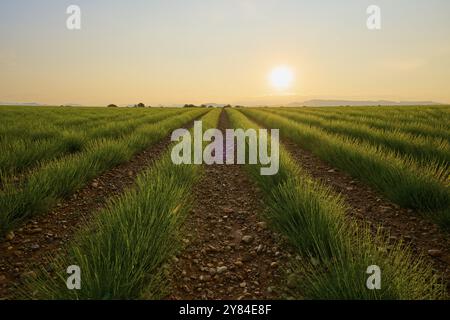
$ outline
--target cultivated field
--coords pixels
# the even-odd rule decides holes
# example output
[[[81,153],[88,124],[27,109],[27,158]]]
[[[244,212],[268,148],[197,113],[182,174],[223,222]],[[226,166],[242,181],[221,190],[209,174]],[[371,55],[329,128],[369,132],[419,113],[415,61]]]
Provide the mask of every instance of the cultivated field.
[[[367,299],[447,299],[450,286],[450,106],[404,107],[250,108],[113,108],[0,107],[0,299]],[[171,159],[171,133],[178,128],[191,129],[195,120],[202,120],[204,130],[209,128],[280,129],[280,166],[277,175],[260,175],[260,165],[174,165]],[[68,289],[68,266],[77,266],[81,272],[81,289]],[[381,273],[381,288],[369,288],[368,279],[377,268]]]

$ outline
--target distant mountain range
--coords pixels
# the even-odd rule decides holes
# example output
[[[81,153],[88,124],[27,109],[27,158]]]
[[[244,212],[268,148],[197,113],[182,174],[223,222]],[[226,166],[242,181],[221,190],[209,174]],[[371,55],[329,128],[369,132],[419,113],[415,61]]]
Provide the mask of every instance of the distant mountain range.
[[[24,103],[18,102],[0,102],[0,105],[7,106],[50,106],[50,104],[44,104],[33,102]],[[65,106],[73,106],[77,107],[79,106],[83,106],[83,105],[75,103],[68,103],[66,104],[62,104]]]
[[[338,106],[392,106],[429,105],[443,105],[442,103],[431,101],[400,101],[378,100],[340,100],[313,99],[300,102],[294,102],[286,104],[279,103],[275,104],[271,103],[264,106],[270,106],[274,107],[278,106],[297,107],[304,106],[315,107]],[[223,107],[228,104],[218,103],[205,103],[201,105],[216,107]],[[239,105],[256,106],[263,106],[258,104],[253,103],[247,104],[243,103]],[[182,107],[182,104],[170,105],[176,107]]]
[[[302,102],[296,102],[290,103],[286,106],[293,106],[291,107],[302,106],[320,107],[327,106],[396,106],[419,105],[440,105],[441,103],[430,101],[400,101],[378,100],[374,101],[370,100],[363,100],[359,101],[355,100],[328,100],[315,99]]]
[[[42,106],[41,104],[33,102],[29,103],[25,103],[11,102],[0,102],[0,105],[15,106]]]

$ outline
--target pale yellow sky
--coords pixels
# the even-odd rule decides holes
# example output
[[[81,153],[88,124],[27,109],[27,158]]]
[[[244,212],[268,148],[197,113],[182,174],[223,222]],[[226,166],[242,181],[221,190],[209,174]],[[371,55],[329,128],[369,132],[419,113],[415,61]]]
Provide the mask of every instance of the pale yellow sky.
[[[419,0],[377,1],[382,10],[382,29],[375,32],[366,28],[366,8],[372,1],[356,0],[341,1],[261,0],[206,0],[130,1],[82,0],[76,1],[82,12],[82,30],[70,31],[66,28],[66,8],[72,1],[19,0],[0,3],[0,102],[35,102],[53,104],[77,103],[86,105],[129,104],[140,102],[153,105],[187,103],[282,104],[314,98],[333,99],[348,99],[431,100],[450,103],[450,2],[442,0],[423,1]],[[281,65],[288,66],[295,78],[286,88],[278,89],[267,79],[272,70]]]

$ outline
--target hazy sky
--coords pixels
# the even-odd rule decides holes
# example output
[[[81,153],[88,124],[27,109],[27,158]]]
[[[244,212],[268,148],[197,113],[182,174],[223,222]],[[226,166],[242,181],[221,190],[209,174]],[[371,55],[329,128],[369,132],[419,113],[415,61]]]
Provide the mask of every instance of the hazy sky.
[[[450,0],[324,0],[318,1],[292,0],[72,0],[0,0],[0,101],[37,102],[55,104],[78,103],[87,105],[124,104],[141,102],[148,104],[197,103],[283,103],[313,98],[423,100],[450,102]],[[294,74],[294,80],[289,87],[282,90],[273,87],[267,77],[272,69],[281,65],[288,66]],[[66,8],[72,4],[80,5],[82,15],[82,30],[71,31],[66,28]],[[368,30],[366,9],[371,3],[381,6],[382,28],[378,31]]]

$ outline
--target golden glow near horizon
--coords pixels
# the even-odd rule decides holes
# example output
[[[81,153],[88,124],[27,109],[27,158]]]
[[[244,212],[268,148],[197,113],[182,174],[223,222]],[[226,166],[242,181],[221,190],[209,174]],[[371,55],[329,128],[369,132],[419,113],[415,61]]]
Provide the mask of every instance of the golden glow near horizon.
[[[264,0],[234,0],[220,1],[200,0],[140,1],[76,0],[81,12],[81,30],[69,30],[66,25],[68,3],[64,1],[41,0],[37,1],[0,1],[0,102],[32,102],[54,104],[106,105],[112,103],[120,105],[143,103],[154,106],[190,103],[198,104],[207,103],[254,105],[279,105],[314,99],[424,101],[450,102],[450,18],[450,1],[446,0],[379,0],[382,24],[380,30],[367,30],[367,3],[359,0],[302,1],[295,0]]]

